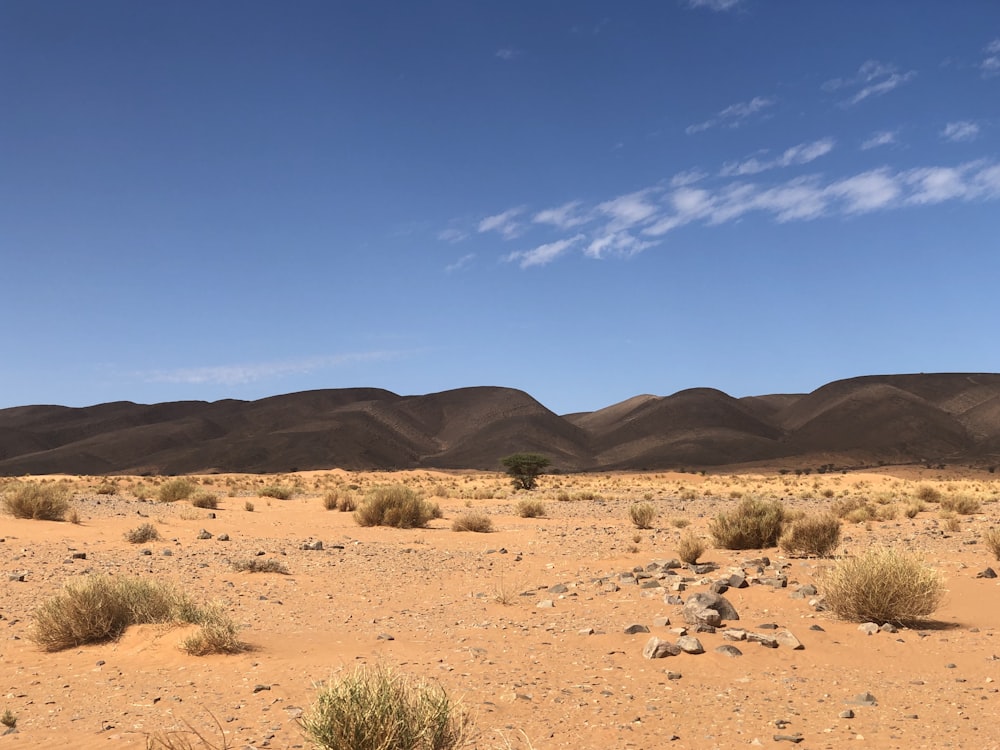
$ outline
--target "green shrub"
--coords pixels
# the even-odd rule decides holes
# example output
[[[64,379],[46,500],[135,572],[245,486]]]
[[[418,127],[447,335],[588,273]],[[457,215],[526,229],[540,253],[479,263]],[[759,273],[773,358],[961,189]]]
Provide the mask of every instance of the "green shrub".
[[[545,504],[540,501],[534,500],[522,500],[517,503],[515,508],[517,515],[523,518],[533,518],[544,517],[546,514]]]
[[[638,503],[630,506],[629,511],[629,516],[633,524],[639,529],[650,529],[657,516],[657,510],[651,503]]]
[[[452,521],[451,528],[454,531],[464,531],[480,533],[488,533],[494,531],[492,520],[489,516],[484,513],[478,512],[470,512],[457,517]]]
[[[124,536],[127,541],[134,544],[141,544],[160,539],[159,531],[150,523],[146,522],[137,527],[126,532]]]
[[[925,619],[937,609],[946,593],[940,576],[937,571],[922,564],[920,560],[910,554],[890,548],[872,547],[859,556],[841,558],[822,579],[823,592],[826,605],[839,618],[855,622],[891,623],[897,625],[910,625]]]
[[[199,492],[190,498],[191,505],[198,508],[207,509],[217,509],[219,503],[218,496],[212,493],[206,492]]]
[[[167,481],[159,487],[157,495],[160,502],[174,502],[188,498],[196,491],[196,486],[192,481],[182,478],[178,478]]]
[[[831,514],[804,516],[792,522],[785,528],[779,539],[779,546],[786,554],[793,555],[825,557],[832,553],[839,543],[840,537],[841,522],[837,517]]]
[[[747,497],[742,500],[732,512],[720,514],[710,522],[709,530],[717,547],[734,550],[761,549],[775,546],[781,533],[785,514],[783,505],[778,500],[769,500],[753,497]]]
[[[269,497],[281,500],[286,500],[291,498],[293,494],[293,490],[288,487],[277,485],[272,485],[261,488],[258,492],[258,495],[262,497]]]
[[[691,533],[687,533],[679,540],[677,551],[679,559],[685,563],[694,565],[705,551],[706,547],[703,541]]]
[[[61,484],[25,482],[12,484],[5,488],[3,495],[3,505],[6,512],[17,518],[38,520],[63,521],[70,507],[68,488]]]
[[[425,527],[431,520],[442,517],[439,507],[426,501],[412,489],[404,485],[397,484],[375,488],[369,492],[361,506],[354,513],[354,518],[359,525],[367,527],[374,526],[387,526],[406,529]]]
[[[415,681],[384,667],[370,668],[361,665],[353,673],[321,686],[314,702],[299,721],[306,735],[317,747],[327,750],[450,750],[464,746],[471,727],[471,719],[461,706],[451,699],[442,687],[423,681]]]

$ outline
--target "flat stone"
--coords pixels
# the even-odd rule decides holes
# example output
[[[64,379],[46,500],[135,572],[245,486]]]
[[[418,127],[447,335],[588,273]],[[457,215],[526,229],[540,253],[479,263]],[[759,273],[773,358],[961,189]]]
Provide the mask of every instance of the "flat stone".
[[[789,630],[782,630],[775,634],[775,639],[779,645],[788,648],[795,650],[803,650],[804,646]]]
[[[701,654],[705,651],[701,642],[696,638],[692,636],[683,636],[678,639],[676,644],[683,652],[690,654]]]
[[[734,658],[743,656],[742,651],[736,647],[731,645],[722,645],[715,648],[714,651],[722,655]]]
[[[868,622],[862,624],[858,626],[858,630],[870,636],[878,633],[880,629],[879,625],[873,622]]]
[[[874,695],[869,692],[858,694],[852,699],[845,702],[851,704],[865,706],[877,706],[877,700]]]
[[[643,633],[650,633],[649,628],[645,625],[636,623],[625,627],[623,632],[626,634],[631,635]]]
[[[650,659],[664,658],[670,656],[675,656],[681,653],[681,649],[677,646],[654,636],[648,640],[643,649],[643,658]]]

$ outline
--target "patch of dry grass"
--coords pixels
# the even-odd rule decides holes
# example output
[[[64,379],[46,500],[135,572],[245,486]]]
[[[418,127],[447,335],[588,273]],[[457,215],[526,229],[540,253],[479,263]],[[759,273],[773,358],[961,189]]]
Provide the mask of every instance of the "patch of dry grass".
[[[631,505],[629,509],[629,517],[632,523],[639,529],[651,529],[658,514],[655,506],[650,503],[643,502]]]
[[[452,531],[465,532],[488,533],[494,531],[494,527],[491,517],[481,512],[471,512],[460,515],[453,520],[451,526]]]
[[[746,496],[731,512],[718,514],[709,524],[709,530],[717,547],[734,550],[753,549],[761,549],[775,546],[781,533],[785,515],[785,508],[779,501]]]
[[[38,520],[63,521],[70,507],[69,491],[63,484],[44,484],[32,482],[12,483],[4,488],[2,503],[5,511],[16,518]]]
[[[124,537],[127,541],[133,544],[140,544],[161,539],[157,529],[153,524],[146,522],[137,527],[125,532]]]
[[[425,527],[431,520],[442,517],[441,511],[438,505],[427,502],[413,488],[401,484],[378,487],[369,492],[361,506],[354,513],[354,518],[360,526],[387,526],[406,529]]]
[[[839,544],[841,523],[837,517],[831,514],[807,515],[788,524],[779,538],[779,546],[786,554],[793,555],[824,557],[830,555]]]

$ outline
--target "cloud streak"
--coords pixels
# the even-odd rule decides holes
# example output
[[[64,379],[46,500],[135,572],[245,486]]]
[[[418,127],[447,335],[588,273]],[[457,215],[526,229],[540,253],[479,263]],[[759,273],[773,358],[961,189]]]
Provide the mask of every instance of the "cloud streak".
[[[518,236],[522,230],[521,224],[518,220],[519,216],[524,213],[525,208],[522,206],[509,209],[501,213],[484,218],[479,223],[477,228],[479,233],[483,233],[494,231],[498,233],[506,239],[512,239]]]
[[[777,158],[769,160],[752,157],[740,162],[726,164],[720,172],[721,176],[731,176],[750,175],[773,169],[805,164],[813,161],[827,154],[834,149],[835,143],[834,139],[829,137],[808,143],[804,143],[788,148]]]
[[[969,121],[955,121],[947,124],[940,134],[943,139],[952,142],[970,142],[974,140],[979,136],[980,128],[977,123]]]
[[[260,363],[224,365],[159,370],[140,373],[140,378],[146,382],[198,385],[209,384],[232,386],[267,380],[279,379],[287,376],[305,374],[359,363],[392,359],[398,353],[383,351],[350,353],[294,360]]]
[[[979,65],[981,73],[984,78],[989,78],[1000,75],[1000,38],[996,38],[983,49],[983,58]]]
[[[700,8],[706,8],[715,12],[727,11],[737,7],[743,0],[687,0],[686,5],[691,8],[695,9]]]
[[[842,89],[855,91],[848,98],[841,101],[841,105],[847,107],[854,106],[869,98],[885,95],[916,77],[916,71],[899,72],[895,65],[880,62],[876,60],[869,60],[861,65],[856,75],[847,79],[835,78],[824,83],[822,88],[827,91],[837,91]]]
[[[869,150],[885,146],[897,144],[897,131],[880,131],[874,133],[860,145],[862,150]]]
[[[684,132],[690,135],[705,131],[717,127],[738,128],[749,118],[774,105],[776,100],[772,98],[757,96],[747,102],[739,102],[725,108],[711,118],[700,123],[689,125]]]

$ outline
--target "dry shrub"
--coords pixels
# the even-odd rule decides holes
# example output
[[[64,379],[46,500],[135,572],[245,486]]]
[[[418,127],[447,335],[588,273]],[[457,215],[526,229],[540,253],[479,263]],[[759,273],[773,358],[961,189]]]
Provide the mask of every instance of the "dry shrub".
[[[244,504],[244,509],[248,512],[253,512],[255,509],[255,504],[251,501],[247,500]]]
[[[875,519],[882,522],[894,520],[897,516],[898,509],[895,504],[890,504],[888,505],[880,505],[875,510]]]
[[[992,528],[983,533],[983,542],[992,554],[996,560],[1000,561],[1000,529]]]
[[[803,517],[792,522],[786,527],[779,539],[779,546],[786,554],[795,555],[826,557],[839,545],[841,520],[831,514],[823,514]]]
[[[682,517],[673,517],[670,522],[672,526],[679,529],[683,529],[690,525],[690,520],[686,518]]]
[[[124,538],[129,542],[133,544],[141,544],[160,539],[159,531],[151,523],[147,522],[137,527],[130,530],[124,534]]]
[[[232,569],[237,572],[264,573],[277,573],[287,575],[289,572],[286,566],[280,561],[272,558],[268,559],[263,559],[255,557],[243,559],[235,560],[230,563]]]
[[[453,531],[464,532],[488,533],[494,530],[492,519],[487,515],[481,512],[470,512],[457,517],[452,521],[451,528]]]
[[[891,623],[897,625],[911,625],[924,620],[940,606],[946,593],[939,572],[926,566],[915,556],[891,548],[873,547],[858,556],[841,558],[822,578],[823,591],[826,604],[838,618],[855,622]]]
[[[962,515],[971,515],[981,512],[981,504],[979,500],[974,497],[967,495],[952,495],[941,499],[940,506],[941,510],[950,511]]]
[[[404,485],[397,485],[377,487],[370,491],[362,504],[354,513],[354,518],[359,525],[367,527],[374,526],[388,526],[405,529],[425,527],[431,520],[442,517],[439,506],[427,502],[412,489]]]
[[[336,508],[339,512],[354,512],[357,508],[357,502],[355,496],[349,493],[345,493],[337,499]]]
[[[732,512],[720,514],[710,522],[709,530],[717,547],[734,550],[753,549],[761,549],[775,546],[781,533],[785,514],[784,508],[780,501],[749,497],[742,500]]]
[[[960,528],[960,520],[955,512],[946,510],[939,511],[939,516],[943,523],[945,529],[951,532],[957,532]]]
[[[212,715],[220,738],[219,745],[208,738],[203,732],[196,729],[189,723],[185,722],[188,729],[159,732],[146,736],[146,750],[231,750],[224,730],[216,717]]]
[[[315,701],[298,721],[309,740],[319,748],[330,750],[449,750],[465,746],[471,728],[471,719],[467,712],[438,685],[421,680],[414,680],[383,666],[373,667],[359,666],[354,672],[320,686]]]
[[[324,495],[322,500],[324,509],[328,511],[338,510],[338,505],[341,499],[341,494],[339,490],[334,489],[329,491]]]
[[[3,506],[5,511],[16,518],[39,520],[62,521],[70,507],[68,488],[60,484],[41,484],[30,482],[24,483],[15,483],[6,487],[3,496]]]
[[[250,645],[239,639],[239,628],[219,606],[200,609],[196,621],[200,626],[197,631],[180,642],[180,649],[193,656],[203,656],[213,654],[231,654],[240,653],[250,650]]]
[[[874,520],[877,516],[878,510],[875,505],[860,497],[849,497],[838,501],[831,506],[831,512],[836,516],[848,522],[857,524],[864,523]]]
[[[173,502],[189,498],[196,491],[196,486],[192,481],[182,478],[178,478],[167,481],[160,486],[157,495],[160,502]]]
[[[925,511],[927,507],[925,502],[918,499],[916,499],[907,504],[904,509],[904,514],[906,517],[911,519],[916,517],[921,512]]]
[[[695,564],[701,555],[705,552],[706,546],[702,540],[691,533],[687,533],[679,540],[677,551],[679,559],[688,564]]]
[[[517,515],[523,518],[533,518],[544,517],[546,514],[545,504],[540,501],[534,500],[521,500],[516,504],[516,508]]]
[[[259,497],[269,497],[281,500],[287,500],[291,498],[293,494],[293,490],[288,487],[280,485],[271,485],[261,488],[258,492]]]
[[[921,484],[916,488],[915,495],[916,498],[927,503],[937,503],[941,502],[942,494],[939,489],[931,485]]]
[[[190,502],[192,506],[203,509],[217,509],[219,504],[218,498],[215,494],[207,492],[199,492],[190,498]]]
[[[633,524],[639,529],[650,529],[657,516],[657,510],[651,503],[638,503],[630,506],[629,511],[629,516]]]

